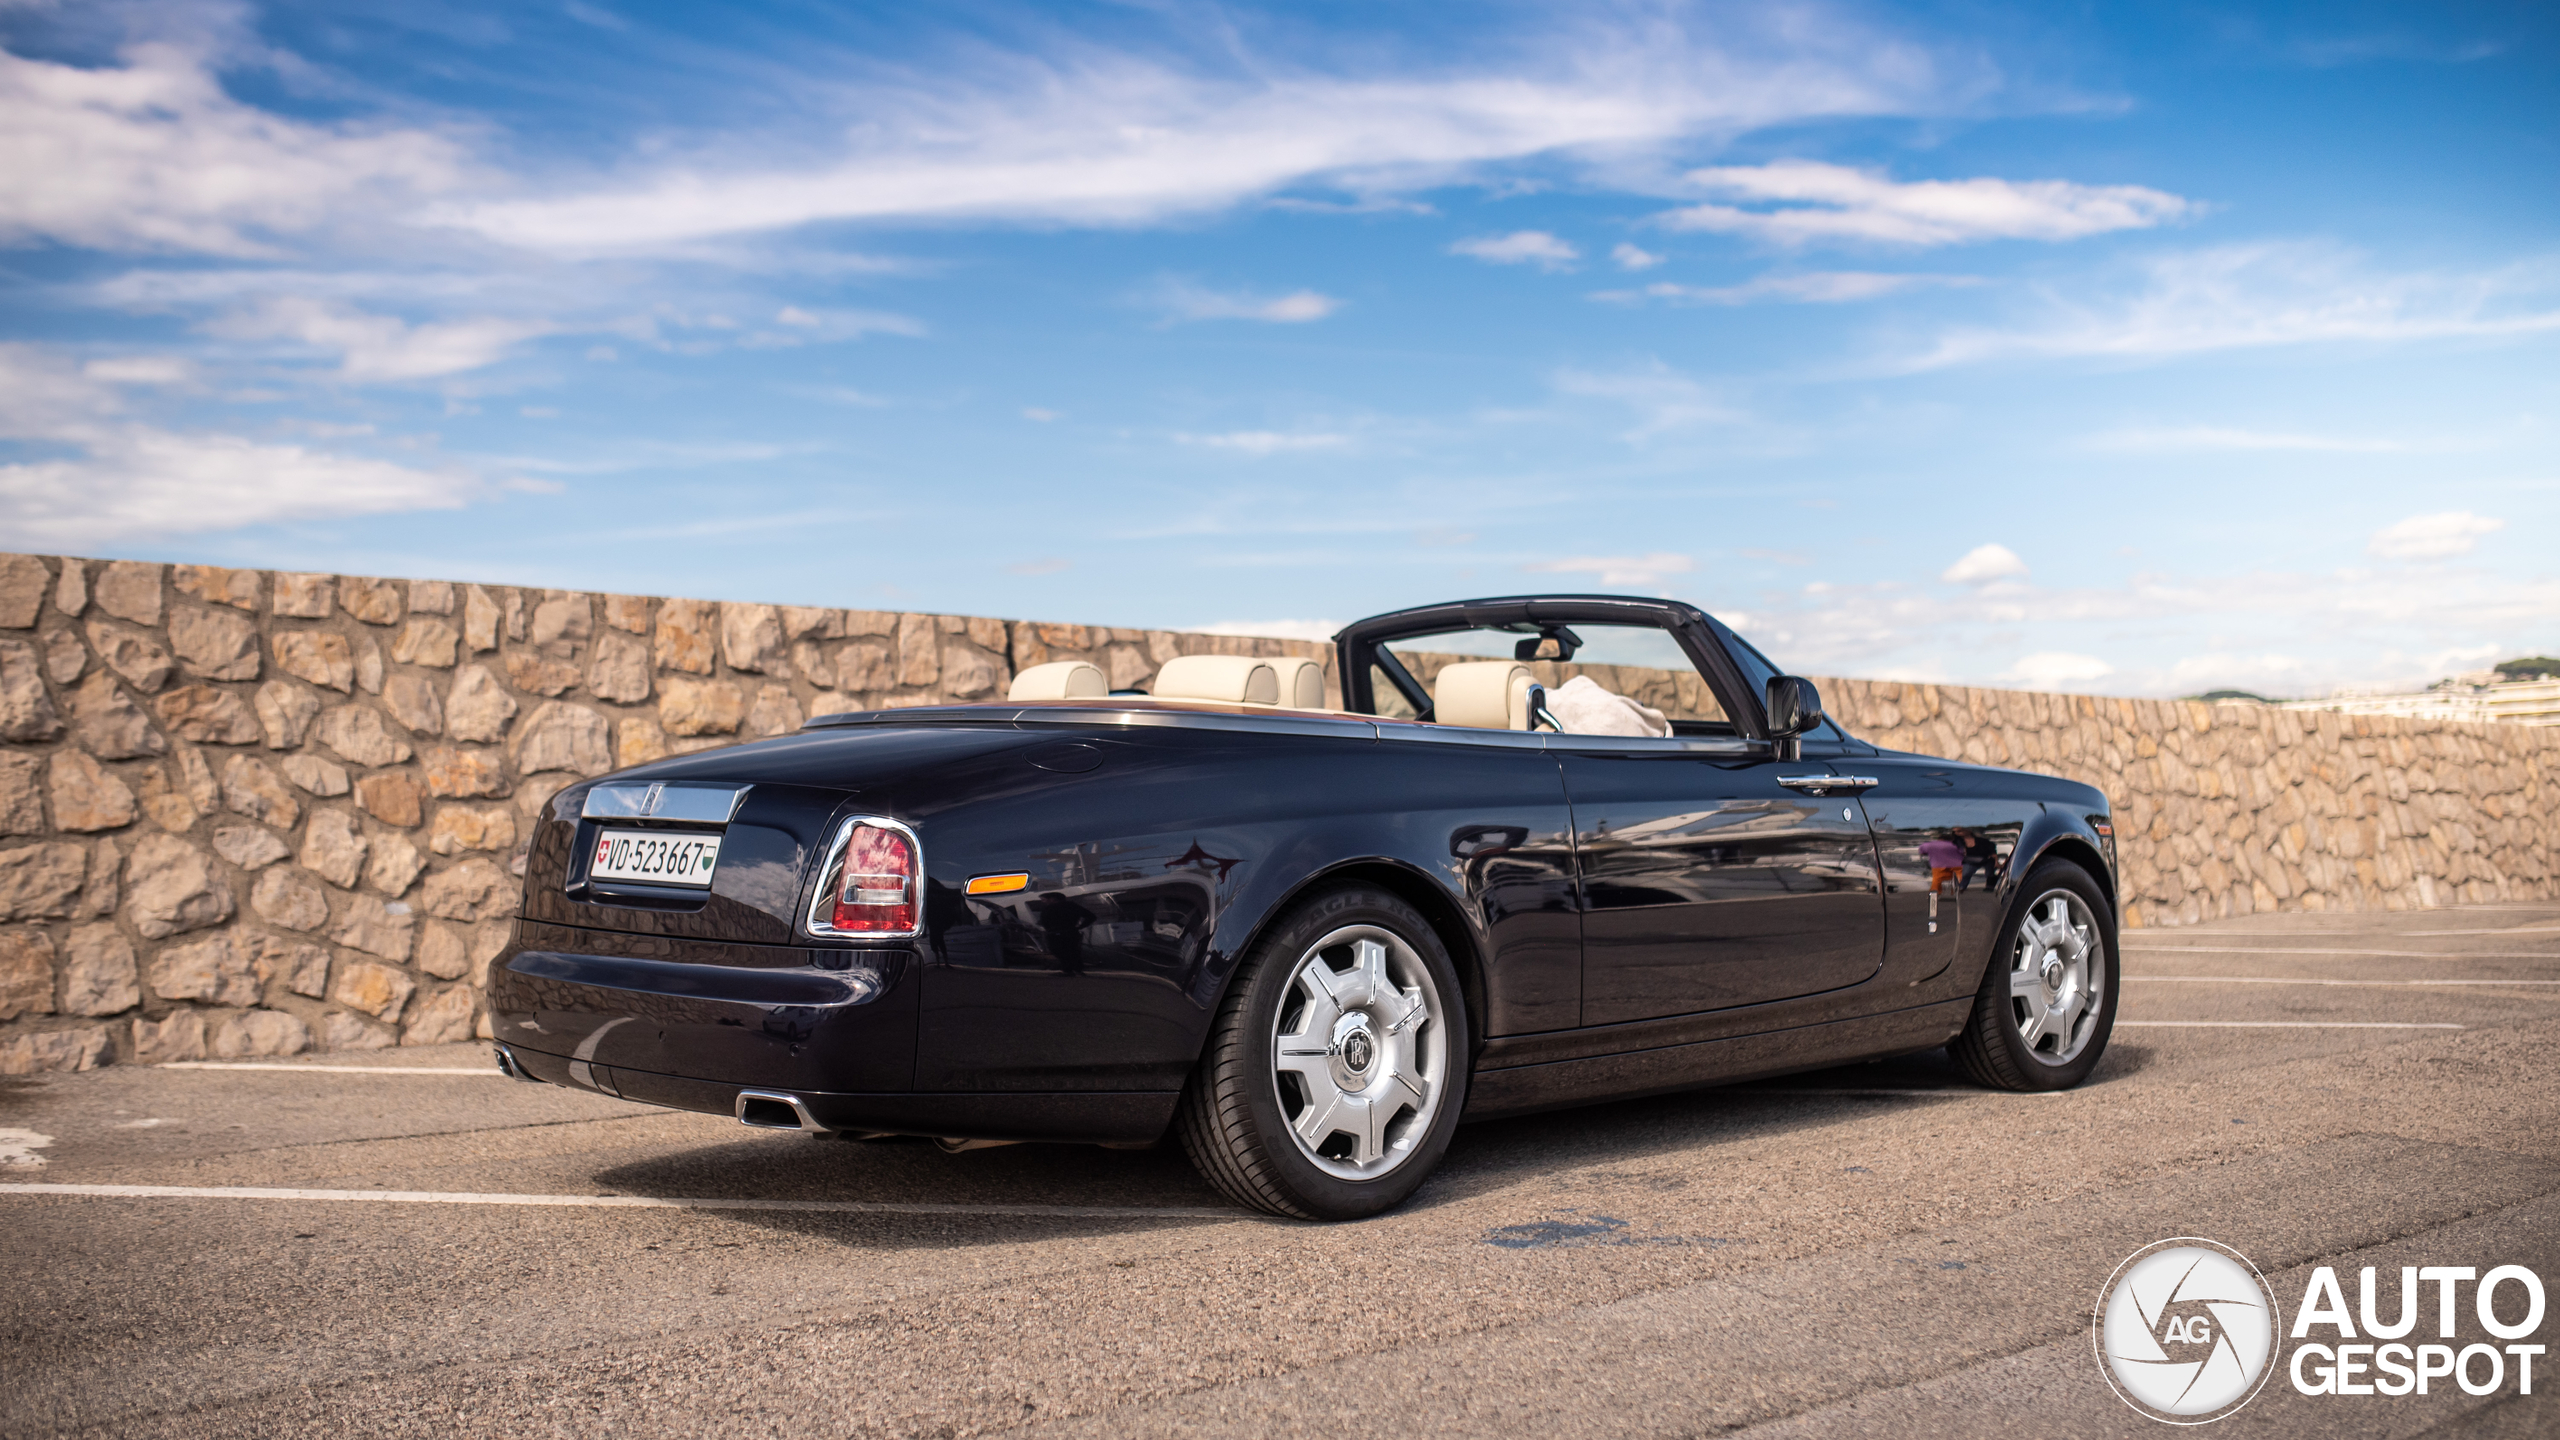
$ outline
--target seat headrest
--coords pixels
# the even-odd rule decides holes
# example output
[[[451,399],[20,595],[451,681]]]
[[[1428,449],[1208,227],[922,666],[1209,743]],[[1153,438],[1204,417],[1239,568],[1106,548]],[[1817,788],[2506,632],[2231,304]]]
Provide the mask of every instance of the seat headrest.
[[[1493,660],[1452,663],[1440,670],[1433,683],[1434,717],[1439,724],[1526,731],[1529,727],[1528,692],[1535,679],[1527,666],[1514,661]]]
[[[1268,661],[1275,668],[1281,705],[1291,708],[1320,710],[1325,708],[1324,667],[1322,661],[1298,657],[1281,657]]]
[[[1157,698],[1180,698],[1273,705],[1280,703],[1281,689],[1274,661],[1250,657],[1214,655],[1189,655],[1167,661],[1157,673],[1150,692]]]
[[[1011,683],[1007,697],[1009,701],[1055,700],[1104,697],[1108,691],[1107,680],[1097,667],[1086,661],[1056,661],[1030,667],[1017,674]]]

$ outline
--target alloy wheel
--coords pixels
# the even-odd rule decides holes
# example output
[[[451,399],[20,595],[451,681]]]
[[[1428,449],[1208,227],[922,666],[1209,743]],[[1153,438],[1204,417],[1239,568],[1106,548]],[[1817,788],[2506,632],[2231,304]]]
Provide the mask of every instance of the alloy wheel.
[[[2046,1066],[2064,1066],[2078,1057],[2098,1028],[2106,986],[2104,945],[2095,919],[2081,897],[2069,889],[2055,888],[2037,897],[2023,917],[2008,957],[2010,1012],[2025,1052]]]
[[[1322,935],[1296,962],[1273,1025],[1273,1080],[1286,1126],[1304,1156],[1331,1176],[1348,1180],[1371,1180],[1400,1166],[1429,1128],[1447,1087],[1449,1052],[1444,1004],[1428,967],[1406,942],[1386,928],[1360,923]]]

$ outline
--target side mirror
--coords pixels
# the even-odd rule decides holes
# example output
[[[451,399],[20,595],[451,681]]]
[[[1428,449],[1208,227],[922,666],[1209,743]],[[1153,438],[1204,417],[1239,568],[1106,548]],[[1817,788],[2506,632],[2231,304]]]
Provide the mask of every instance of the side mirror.
[[[1783,760],[1800,758],[1799,737],[1821,725],[1823,714],[1818,689],[1808,680],[1796,676],[1778,675],[1766,681],[1765,698],[1769,730]]]

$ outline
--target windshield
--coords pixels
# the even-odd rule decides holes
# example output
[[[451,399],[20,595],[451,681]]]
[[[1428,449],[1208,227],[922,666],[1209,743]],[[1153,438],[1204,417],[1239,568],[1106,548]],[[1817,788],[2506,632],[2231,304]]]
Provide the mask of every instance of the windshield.
[[[1442,670],[1463,662],[1508,661],[1522,664],[1549,693],[1550,703],[1568,731],[1638,734],[1729,735],[1736,732],[1720,701],[1671,633],[1656,627],[1575,622],[1569,625],[1461,629],[1400,638],[1379,646],[1428,694],[1435,694]],[[1418,710],[1381,666],[1373,668],[1371,687],[1378,714],[1411,719]]]

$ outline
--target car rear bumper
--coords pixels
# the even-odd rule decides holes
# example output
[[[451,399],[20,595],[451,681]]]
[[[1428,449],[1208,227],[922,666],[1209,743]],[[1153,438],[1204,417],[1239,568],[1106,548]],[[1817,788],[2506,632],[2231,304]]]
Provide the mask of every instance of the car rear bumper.
[[[1169,1123],[1178,1092],[914,1092],[920,967],[912,950],[768,947],[683,941],[525,922],[490,969],[489,994],[492,1028],[513,1069],[529,1078],[666,1107],[727,1116],[738,1114],[741,1092],[788,1097],[816,1128],[968,1138],[1136,1143],[1155,1139]]]
[[[721,1116],[738,1116],[740,1095],[789,1097],[817,1129],[975,1139],[1140,1144],[1159,1138],[1170,1123],[1178,1092],[936,1093],[858,1093],[800,1090],[595,1065],[509,1043],[504,1044],[514,1067],[528,1078],[599,1092],[642,1103]]]

